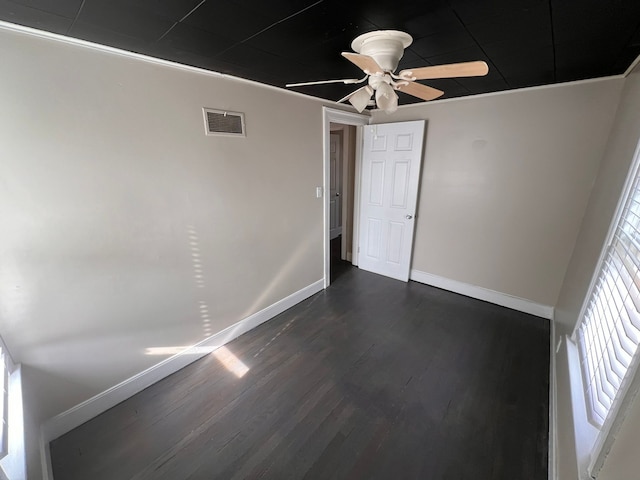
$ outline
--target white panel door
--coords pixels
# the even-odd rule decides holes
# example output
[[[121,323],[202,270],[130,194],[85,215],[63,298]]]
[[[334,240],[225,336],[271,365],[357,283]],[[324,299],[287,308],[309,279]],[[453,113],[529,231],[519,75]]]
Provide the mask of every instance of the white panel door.
[[[418,189],[421,165],[425,121],[413,121],[367,126],[363,127],[364,133],[360,211],[359,268],[408,282],[412,250]]]
[[[329,197],[330,217],[330,239],[337,238],[342,232],[342,140],[341,134],[334,133],[330,133],[330,184]]]

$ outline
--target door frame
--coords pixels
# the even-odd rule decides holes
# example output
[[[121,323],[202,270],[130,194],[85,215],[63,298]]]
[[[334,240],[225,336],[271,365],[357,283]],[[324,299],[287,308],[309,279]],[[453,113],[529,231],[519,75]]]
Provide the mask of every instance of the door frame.
[[[330,223],[329,198],[328,191],[330,184],[330,123],[336,123],[361,127],[370,124],[370,117],[363,115],[335,109],[324,106],[323,111],[323,212],[324,260],[324,289],[330,285]],[[354,219],[359,218],[359,202],[358,198],[360,187],[360,172],[362,157],[362,129],[357,127],[356,140],[354,190]],[[358,230],[354,220],[352,264],[357,265]]]

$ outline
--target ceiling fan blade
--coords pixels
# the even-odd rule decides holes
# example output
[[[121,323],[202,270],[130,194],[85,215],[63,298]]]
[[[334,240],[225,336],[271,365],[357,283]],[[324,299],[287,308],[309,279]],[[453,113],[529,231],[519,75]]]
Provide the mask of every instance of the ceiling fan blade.
[[[397,75],[403,78],[411,78],[415,80],[447,78],[464,77],[483,76],[488,73],[488,65],[483,61],[475,61],[473,62],[468,62],[434,66],[430,66],[403,70]]]
[[[342,52],[342,56],[353,63],[361,69],[367,74],[384,73],[384,70],[378,64],[373,57],[366,55],[348,52]]]
[[[411,95],[416,97],[427,101],[436,99],[444,94],[444,92],[440,90],[418,83],[413,82],[409,82],[406,84],[402,83],[395,88],[400,91]]]
[[[330,80],[318,81],[306,82],[286,84],[285,87],[295,87],[312,85],[316,85],[334,83],[355,84],[363,82],[367,78],[366,76],[362,79],[348,79]]]
[[[353,92],[339,100],[337,103],[341,103],[348,100],[358,111],[360,113],[362,113],[368,104],[374,92],[374,90],[368,85],[363,87],[362,87]]]

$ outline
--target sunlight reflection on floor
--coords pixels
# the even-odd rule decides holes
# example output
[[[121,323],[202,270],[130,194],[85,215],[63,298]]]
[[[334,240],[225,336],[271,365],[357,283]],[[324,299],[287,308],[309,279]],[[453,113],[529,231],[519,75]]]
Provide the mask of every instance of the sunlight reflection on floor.
[[[226,347],[223,346],[213,352],[213,354],[221,363],[228,370],[234,374],[239,378],[243,377],[250,369],[236,356]]]
[[[170,346],[168,347],[150,347],[145,350],[145,355],[174,355],[182,353],[184,354],[197,355],[212,353],[225,368],[239,378],[241,378],[249,371],[249,367],[243,362],[226,347],[222,346]]]

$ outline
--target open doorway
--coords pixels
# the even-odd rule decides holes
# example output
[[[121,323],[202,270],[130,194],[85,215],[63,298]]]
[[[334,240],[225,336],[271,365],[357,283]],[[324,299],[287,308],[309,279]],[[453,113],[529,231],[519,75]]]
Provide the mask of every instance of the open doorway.
[[[329,183],[327,191],[329,203],[330,270],[330,281],[334,281],[350,268],[353,257],[354,193],[355,182],[356,136],[356,126],[330,122],[329,173]]]
[[[361,126],[368,125],[370,117],[363,115],[335,109],[323,106],[323,163],[324,179],[323,183],[324,203],[324,288],[328,287],[331,282],[331,231],[330,198],[331,170],[330,166],[331,134],[332,123],[340,130],[339,126],[355,126],[354,130],[349,130],[352,140],[351,144],[356,148],[353,156],[355,165],[353,178],[347,183],[351,188],[351,194],[346,196],[352,199],[357,199],[359,194],[359,167],[361,151],[362,133]],[[353,218],[358,218],[358,202],[351,202],[352,212],[348,215],[343,213],[342,219],[348,218],[350,222],[347,227],[348,233],[352,238],[351,242],[343,235],[341,230],[334,230],[334,236],[339,231],[341,239],[337,241],[334,237],[336,257],[343,261],[349,261],[357,266],[358,253],[353,246],[357,244],[358,238],[358,224],[353,222]],[[344,169],[345,163],[342,169],[336,168],[336,173]],[[344,198],[344,191],[340,196]],[[352,257],[348,260],[348,254]],[[345,207],[341,206],[340,211]],[[346,245],[348,243],[351,248]]]

